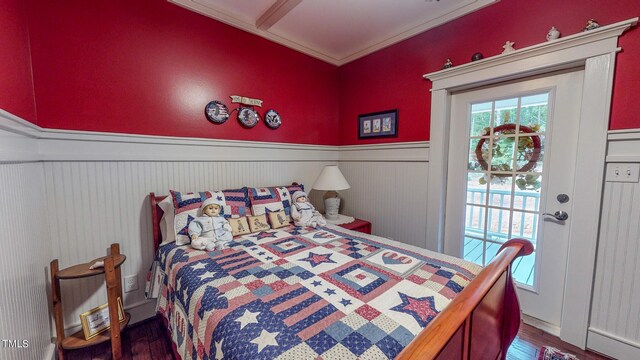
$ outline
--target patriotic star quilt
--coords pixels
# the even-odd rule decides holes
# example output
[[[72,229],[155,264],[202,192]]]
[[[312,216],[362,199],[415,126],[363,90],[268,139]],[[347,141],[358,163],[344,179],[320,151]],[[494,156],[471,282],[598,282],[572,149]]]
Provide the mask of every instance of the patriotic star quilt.
[[[379,237],[363,234],[331,225],[315,229],[295,226],[246,235],[235,239],[227,250],[208,252],[174,244],[163,245],[158,251],[151,279],[157,283],[156,292],[158,296],[158,311],[167,319],[172,338],[182,359],[393,359],[479,272],[481,268],[469,262]]]

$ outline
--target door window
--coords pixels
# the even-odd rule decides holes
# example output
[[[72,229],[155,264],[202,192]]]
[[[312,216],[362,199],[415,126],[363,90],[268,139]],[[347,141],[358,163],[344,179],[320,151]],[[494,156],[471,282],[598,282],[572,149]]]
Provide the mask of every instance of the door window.
[[[545,137],[548,116],[549,92],[481,102],[471,104],[468,142],[469,150],[468,155],[465,220],[464,227],[464,258],[484,266],[494,258],[501,244],[512,238],[523,238],[531,241],[536,249],[538,244],[538,229],[542,183]],[[535,284],[535,267],[536,251],[533,254],[516,260],[513,265],[513,275],[518,282],[531,286]]]

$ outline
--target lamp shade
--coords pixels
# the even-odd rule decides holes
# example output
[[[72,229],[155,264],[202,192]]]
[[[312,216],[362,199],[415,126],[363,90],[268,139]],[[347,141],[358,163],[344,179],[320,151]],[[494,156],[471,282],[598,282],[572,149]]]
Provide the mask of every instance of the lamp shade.
[[[312,188],[318,190],[331,191],[343,190],[351,188],[349,184],[341,172],[337,165],[329,165],[325,166],[313,185]]]

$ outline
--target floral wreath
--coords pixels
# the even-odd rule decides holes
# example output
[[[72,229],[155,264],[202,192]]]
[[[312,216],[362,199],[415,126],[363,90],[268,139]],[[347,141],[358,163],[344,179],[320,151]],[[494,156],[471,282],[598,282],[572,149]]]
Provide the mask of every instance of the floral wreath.
[[[533,143],[533,149],[528,162],[521,167],[517,172],[526,172],[534,168],[540,157],[541,151],[541,141],[539,135],[529,135]],[[487,139],[482,137],[478,143],[475,150],[475,155],[478,162],[483,170],[487,171],[489,167],[487,162],[484,160],[482,148]],[[494,128],[494,134],[506,131],[516,130],[516,124],[503,124]],[[520,133],[535,133],[536,131],[529,127],[520,125]],[[501,177],[512,176],[506,174],[493,174],[493,176]]]

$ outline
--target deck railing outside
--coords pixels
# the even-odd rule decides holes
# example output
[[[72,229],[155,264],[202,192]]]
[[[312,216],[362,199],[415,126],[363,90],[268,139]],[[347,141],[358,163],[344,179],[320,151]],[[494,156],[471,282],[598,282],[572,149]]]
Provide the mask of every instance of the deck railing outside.
[[[514,191],[514,210],[518,210],[525,209],[529,203],[533,200],[535,212],[533,216],[532,232],[528,234],[525,230],[525,226],[521,226],[517,232],[511,234],[511,238],[519,237],[529,240],[534,244],[537,237],[537,229],[539,215],[536,210],[539,209],[540,193],[532,191]],[[465,226],[465,234],[482,238],[484,235],[484,208],[479,208],[480,212],[473,207],[469,207],[469,213],[467,214]],[[506,241],[508,236],[508,232],[495,231],[491,231],[491,228],[498,229],[509,228],[509,224],[503,223],[509,219],[504,219],[502,212],[499,212],[497,219],[493,216],[493,212],[489,211],[488,214],[487,239],[502,242]],[[492,205],[505,209],[509,209],[511,205],[510,200],[511,191],[505,190],[492,189],[490,192]],[[469,187],[466,192],[474,199],[477,193],[481,198],[486,196],[486,188],[473,188]],[[525,212],[520,212],[520,224],[525,224]],[[494,197],[496,195],[500,197],[497,206]]]
[[[467,211],[465,223],[465,231],[464,254],[465,259],[482,265],[483,257],[486,265],[496,254],[500,244],[505,242],[509,237],[508,228],[512,229],[511,238],[517,237],[529,240],[535,245],[536,243],[539,217],[540,193],[532,191],[514,191],[513,196],[513,216],[519,216],[518,220],[512,219],[512,221],[520,224],[519,228],[512,228],[508,217],[503,215],[503,211],[487,211],[487,223],[486,245],[482,245],[484,237],[485,219],[485,207],[474,201],[470,201],[480,206],[467,206]],[[533,285],[535,260],[535,254],[517,259],[512,268],[515,279],[522,284]],[[501,208],[507,211],[511,208],[511,190],[490,189],[490,200],[491,208]],[[468,199],[484,199],[486,195],[486,189],[468,187],[467,192]],[[528,225],[525,220],[529,221]]]

